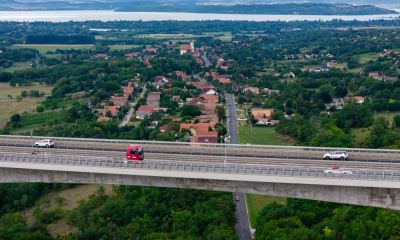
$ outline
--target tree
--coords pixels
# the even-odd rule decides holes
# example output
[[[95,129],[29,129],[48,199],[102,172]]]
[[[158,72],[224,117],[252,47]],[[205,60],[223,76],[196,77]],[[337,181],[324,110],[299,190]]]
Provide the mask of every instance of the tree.
[[[395,115],[393,118],[393,127],[396,128],[400,128],[400,115]]]
[[[226,118],[226,112],[224,106],[220,105],[219,104],[216,108],[216,110],[215,110],[217,114],[218,118],[220,121],[224,121]]]
[[[8,72],[0,72],[0,82],[8,82],[13,78],[13,74]]]
[[[22,98],[26,98],[28,96],[28,92],[26,90],[22,90],[24,91],[21,91],[21,96]]]
[[[348,92],[347,88],[344,86],[339,86],[335,88],[335,96],[339,98],[343,98],[343,97],[347,96]]]
[[[10,121],[15,123],[19,122],[21,118],[20,114],[15,114],[11,116]]]
[[[201,111],[199,107],[199,106],[194,105],[190,104],[186,105],[180,108],[180,111],[182,116],[186,116],[195,117],[201,115]]]
[[[372,112],[370,108],[364,104],[361,104],[353,103],[346,106],[340,111],[337,112],[334,117],[335,117],[337,124],[340,128],[368,127],[369,126],[373,123],[373,116]]]
[[[368,146],[372,148],[380,148],[384,146],[389,146],[387,145],[391,144],[388,128],[388,125],[385,119],[381,117],[376,120],[370,133],[367,140]]]

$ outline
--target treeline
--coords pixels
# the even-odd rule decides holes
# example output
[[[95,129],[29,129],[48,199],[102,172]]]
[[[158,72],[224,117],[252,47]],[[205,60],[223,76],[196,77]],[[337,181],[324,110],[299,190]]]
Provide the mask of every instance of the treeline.
[[[26,35],[33,31],[42,33],[48,35],[67,35],[71,34],[82,35],[88,35],[95,34],[89,30],[94,28],[103,29],[109,29],[113,32],[124,35],[123,30],[134,30],[134,34],[169,33],[185,33],[200,34],[206,32],[226,32],[239,33],[256,31],[262,33],[278,33],[287,32],[295,29],[310,30],[314,29],[335,28],[375,27],[380,26],[387,27],[400,25],[400,20],[395,19],[391,20],[351,21],[333,20],[335,21],[319,21],[271,22],[227,21],[134,21],[110,21],[106,22],[98,21],[89,21],[82,23],[82,27],[76,28],[77,22],[54,23],[48,22],[33,22],[29,24],[19,24],[15,22],[0,22],[0,31],[6,29],[8,34],[14,38],[12,39],[6,38],[7,42],[21,41],[22,42]],[[132,31],[128,31],[127,34],[132,34]]]
[[[288,199],[286,206],[275,203],[266,206],[261,212],[257,220],[255,240],[274,240],[279,239],[292,240],[320,240],[335,239],[339,240],[343,239],[362,240],[368,239],[381,240],[398,239],[400,235],[400,214],[395,211],[373,208],[358,207],[321,202],[293,199]]]
[[[6,212],[10,212],[19,211],[32,206],[36,200],[44,194],[57,189],[62,189],[69,186],[64,184],[45,184],[28,183],[24,184],[0,184],[0,216]],[[1,236],[0,234],[0,239],[2,239]]]
[[[62,201],[58,207],[52,210],[37,208],[34,214],[34,222],[33,226],[27,226],[26,221],[21,213],[11,212],[0,216],[0,240],[16,240],[39,239],[49,240],[56,239],[74,239],[78,240],[95,239],[108,239],[112,240],[125,239],[151,240],[168,239],[185,239],[200,240],[204,239],[217,240],[237,240],[234,227],[235,223],[234,209],[231,194],[200,191],[138,187],[119,186],[114,188],[112,193],[107,194],[101,186],[96,193],[78,205],[74,210],[64,211]],[[50,236],[47,230],[47,225],[54,223],[64,218],[68,225],[75,227],[78,231],[71,233],[64,233],[59,236]],[[15,188],[21,186],[13,184],[8,187]],[[32,200],[22,194],[22,199]],[[14,199],[20,199],[11,194]],[[41,184],[44,188],[49,185]],[[36,191],[33,187],[32,192]],[[12,207],[7,209],[11,211]]]
[[[31,49],[12,49],[6,48],[2,49],[0,48],[1,53],[0,54],[0,67],[7,68],[12,66],[16,62],[25,62],[33,60],[39,53],[37,50]]]
[[[237,239],[234,229],[235,222],[234,207],[230,194],[199,191],[133,187],[119,186],[115,193],[116,197],[107,196],[101,193],[91,197],[67,215],[68,223],[78,228],[79,232],[73,236],[77,239],[155,239],[207,239],[214,240],[227,239]]]
[[[95,37],[90,35],[70,35],[48,34],[41,34],[39,35],[30,35],[26,36],[25,41],[26,44],[91,44],[95,43]]]

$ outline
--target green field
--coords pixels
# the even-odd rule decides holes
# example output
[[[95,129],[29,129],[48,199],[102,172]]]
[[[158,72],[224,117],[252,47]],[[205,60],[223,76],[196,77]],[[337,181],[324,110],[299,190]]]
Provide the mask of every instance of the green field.
[[[232,39],[232,33],[230,32],[205,32],[205,33],[194,35],[196,34],[188,34],[184,33],[176,34],[139,34],[138,37],[143,38],[166,39],[190,39],[202,37],[213,37],[214,39],[218,39],[222,41],[231,41]]]
[[[388,122],[390,128],[391,125],[392,126],[393,121],[393,117],[397,115],[400,115],[400,112],[381,112],[383,113],[378,113],[374,115],[375,120],[376,119],[382,117]]]
[[[240,143],[243,144],[248,144],[271,145],[290,145],[291,143],[290,139],[288,139],[278,134],[273,127],[258,127],[240,126],[239,129],[239,135]]]
[[[0,71],[11,72],[22,70],[23,70],[27,69],[32,68],[32,62],[28,61],[30,62],[18,62],[14,63],[11,67],[7,68],[0,68],[2,70]]]
[[[20,101],[17,101],[16,98],[24,90],[28,91],[33,90],[37,90],[45,92],[46,94],[50,94],[53,88],[52,86],[45,85],[35,84],[31,86],[23,87],[12,87],[6,83],[0,83],[0,128],[4,126],[13,114],[25,112],[31,112],[35,111],[36,107],[39,103],[45,99],[45,97],[37,98],[25,98]]]
[[[90,49],[94,49],[95,46],[90,44],[86,45],[75,45],[57,44],[15,44],[10,47],[12,48],[26,48],[35,49],[39,51],[40,53],[44,54],[50,51],[54,51],[58,49],[63,50],[70,50],[74,49],[75,50]]]
[[[110,50],[116,50],[114,51],[121,50],[126,50],[136,48],[140,46],[138,45],[109,45],[108,48],[109,46]]]
[[[282,197],[275,197],[258,195],[250,194],[246,194],[247,207],[248,209],[249,217],[252,228],[255,228],[256,224],[256,220],[259,213],[265,206],[274,202],[276,202],[282,204],[286,204],[286,198]]]
[[[362,54],[357,57],[360,64],[364,64],[369,62],[370,61],[376,61],[379,57],[379,53],[365,53],[367,54]]]
[[[187,34],[181,33],[183,34],[139,34],[138,37],[141,38],[146,38],[163,39],[179,39],[196,38],[202,36],[200,35]]]
[[[281,136],[276,132],[274,128],[270,127],[245,127],[241,126],[239,129],[239,135],[240,143],[245,144],[249,143],[250,144],[273,145],[291,145],[290,139]],[[256,219],[259,213],[266,205],[271,203],[275,201],[276,202],[284,204],[286,203],[286,198],[247,194],[246,199],[249,216],[250,222],[253,229],[255,227]]]
[[[225,42],[229,42],[232,41],[232,33],[230,32],[204,32],[206,33],[202,33],[207,36],[211,36],[216,39],[218,39]]]

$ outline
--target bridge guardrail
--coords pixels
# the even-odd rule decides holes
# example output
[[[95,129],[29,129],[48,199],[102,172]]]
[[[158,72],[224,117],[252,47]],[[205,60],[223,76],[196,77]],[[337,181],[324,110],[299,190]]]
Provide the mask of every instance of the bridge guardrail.
[[[381,180],[400,181],[400,172],[390,171],[375,171],[361,170],[353,171],[352,175],[338,174],[330,174],[324,173],[324,168],[289,167],[281,167],[261,165],[238,164],[210,163],[181,162],[175,161],[161,161],[151,160],[138,163],[130,163],[121,160],[87,157],[55,156],[44,156],[9,154],[0,154],[0,161],[8,162],[54,164],[63,165],[86,166],[94,166],[118,168],[130,168],[156,170],[170,171],[172,170],[190,172],[203,172],[227,174],[248,174],[259,175],[278,176],[318,178],[334,178],[341,179],[366,180],[379,181]]]
[[[209,147],[222,148],[226,147],[252,149],[258,148],[265,149],[281,149],[296,150],[325,152],[338,151],[356,152],[377,153],[383,153],[400,154],[400,149],[377,149],[355,148],[324,147],[295,146],[271,145],[235,144],[230,144],[220,143],[216,144],[208,143],[196,143],[174,142],[157,141],[137,140],[110,139],[81,138],[50,137],[48,136],[34,136],[8,135],[0,135],[0,139],[3,138],[17,139],[32,140],[37,140],[49,138],[55,140],[70,141],[74,142],[103,143],[112,143],[135,144],[149,144],[171,146],[184,146],[191,147],[198,146]]]

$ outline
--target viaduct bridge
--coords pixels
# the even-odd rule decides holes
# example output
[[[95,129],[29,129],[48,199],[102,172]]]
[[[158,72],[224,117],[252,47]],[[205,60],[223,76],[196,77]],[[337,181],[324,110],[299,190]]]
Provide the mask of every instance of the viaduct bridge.
[[[35,149],[32,143],[44,137],[14,136],[2,136],[0,138],[0,182],[5,183],[28,182],[96,184],[115,184],[180,188],[249,193],[326,201],[366,206],[370,206],[400,210],[400,150],[354,149],[343,149],[303,147],[224,144],[210,144],[117,140],[62,138],[52,138],[55,142],[55,148]],[[126,145],[134,143],[142,145],[145,151],[145,161],[141,163],[127,163],[124,159]],[[348,152],[350,158],[344,161],[322,160],[323,153],[342,149]],[[324,170],[333,166],[339,166],[344,169],[352,171],[352,175],[336,174],[326,174]]]

